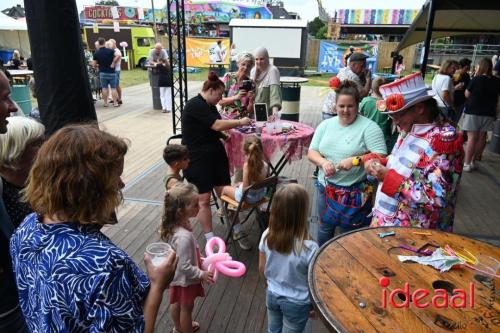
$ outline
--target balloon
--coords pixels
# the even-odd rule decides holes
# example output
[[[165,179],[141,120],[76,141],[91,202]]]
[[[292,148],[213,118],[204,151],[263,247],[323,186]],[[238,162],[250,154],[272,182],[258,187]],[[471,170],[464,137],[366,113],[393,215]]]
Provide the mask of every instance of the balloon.
[[[219,272],[227,276],[232,277],[240,277],[245,274],[246,268],[244,264],[240,262],[232,260],[232,257],[226,252],[226,244],[221,238],[217,237],[213,237],[208,240],[205,248],[205,252],[207,257],[203,260],[202,264],[202,268],[211,272],[214,273],[214,280],[216,280]],[[214,254],[214,247],[217,246],[218,250]]]

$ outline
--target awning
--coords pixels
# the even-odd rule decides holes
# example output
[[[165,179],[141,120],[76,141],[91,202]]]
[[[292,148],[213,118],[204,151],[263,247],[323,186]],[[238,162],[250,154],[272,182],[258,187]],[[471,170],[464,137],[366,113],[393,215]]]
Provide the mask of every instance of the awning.
[[[432,39],[452,36],[477,34],[475,35],[496,34],[500,34],[500,0],[434,0],[435,12],[434,25],[432,31]],[[427,0],[399,44],[396,50],[399,51],[411,45],[421,42],[425,40],[425,36],[430,5],[430,0]]]
[[[25,20],[24,22],[16,20],[2,13],[0,13],[0,30],[27,30],[27,26]]]

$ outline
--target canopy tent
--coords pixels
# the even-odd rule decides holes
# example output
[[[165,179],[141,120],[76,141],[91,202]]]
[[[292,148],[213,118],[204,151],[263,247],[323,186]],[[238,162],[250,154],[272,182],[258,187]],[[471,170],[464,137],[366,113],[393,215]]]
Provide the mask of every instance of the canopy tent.
[[[0,49],[17,49],[22,53],[20,54],[26,58],[31,54],[26,22],[16,20],[0,12]]]
[[[433,0],[434,14],[434,18],[433,25],[430,25],[432,30],[431,39],[443,37],[462,35],[481,34],[500,34],[500,0],[481,0],[477,1],[465,0]],[[431,0],[427,0],[397,47],[396,51],[399,51],[411,45],[424,41],[425,39],[431,5]]]

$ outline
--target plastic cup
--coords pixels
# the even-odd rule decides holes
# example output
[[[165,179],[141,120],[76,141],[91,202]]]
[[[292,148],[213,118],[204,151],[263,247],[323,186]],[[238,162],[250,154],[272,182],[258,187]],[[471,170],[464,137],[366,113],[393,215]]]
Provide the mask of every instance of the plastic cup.
[[[275,129],[275,125],[274,122],[267,122],[266,125],[266,131],[268,135],[270,135],[274,134]]]
[[[263,128],[263,125],[262,124],[258,124],[258,122],[255,126],[255,131],[257,136],[261,136]]]
[[[152,262],[153,266],[159,266],[169,255],[173,250],[171,246],[167,243],[160,242],[156,243],[153,243],[147,246],[146,251],[152,258]]]
[[[283,129],[283,125],[281,121],[279,120],[275,122],[275,131],[277,134],[281,133]]]

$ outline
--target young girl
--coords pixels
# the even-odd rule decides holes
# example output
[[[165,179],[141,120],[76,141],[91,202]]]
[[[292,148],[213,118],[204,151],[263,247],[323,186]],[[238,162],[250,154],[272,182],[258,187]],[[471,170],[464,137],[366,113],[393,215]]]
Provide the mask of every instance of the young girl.
[[[226,186],[223,188],[222,195],[226,195],[238,201],[241,201],[244,189],[254,184],[262,181],[266,178],[268,171],[268,165],[264,161],[264,156],[262,142],[257,136],[248,136],[243,145],[243,150],[245,154],[246,158],[243,168],[243,182],[239,183],[234,186]],[[251,248],[242,234],[242,229],[239,221],[234,225],[233,234],[233,238],[238,241],[241,248],[245,250],[250,250]],[[252,190],[248,193],[245,201],[249,204],[254,204],[260,201],[265,195],[267,191],[266,187],[258,190]]]
[[[307,280],[308,266],[318,248],[317,244],[309,238],[307,217],[309,209],[309,199],[308,194],[303,186],[296,184],[291,184],[278,190],[275,195],[272,203],[269,228],[264,231],[259,246],[259,273],[266,278],[268,284],[266,301],[268,320],[268,333],[282,332],[283,325],[287,328],[287,332],[303,332],[311,310],[310,297]]]
[[[195,238],[192,233],[192,227],[189,219],[196,216],[198,212],[198,192],[195,186],[191,184],[179,183],[165,193],[164,208],[164,214],[162,218],[161,229],[161,238],[165,241],[170,242],[179,259],[173,281],[171,282],[169,291],[171,308],[171,316],[175,326],[172,333],[190,333],[199,330],[199,323],[192,321],[192,312],[194,305],[195,298],[205,296],[201,281],[213,283],[213,273],[200,269],[201,265],[199,249]]]
[[[156,67],[158,71],[159,76],[158,81],[158,85],[160,92],[160,97],[162,108],[162,112],[165,113],[171,112],[172,107],[171,98],[171,88],[172,84],[170,74],[170,65],[166,59],[160,59],[158,64]]]

